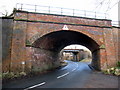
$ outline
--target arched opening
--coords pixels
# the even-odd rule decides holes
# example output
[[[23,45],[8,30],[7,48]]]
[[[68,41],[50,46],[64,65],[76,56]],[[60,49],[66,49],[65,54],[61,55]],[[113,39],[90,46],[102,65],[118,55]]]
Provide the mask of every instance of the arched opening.
[[[73,61],[80,62],[82,61],[83,63],[83,61],[89,63],[90,64],[92,60],[92,55],[91,51],[87,48],[81,45],[76,44],[72,44],[72,45],[67,46],[63,49],[61,51],[61,56],[64,62],[64,60],[69,60]]]
[[[68,30],[70,31],[66,30],[60,30],[62,31],[58,31],[47,34],[37,39],[32,45],[34,49],[33,58],[35,62],[33,62],[34,65],[33,66],[35,70],[39,70],[41,66],[42,67],[45,69],[58,67],[60,64],[61,59],[60,56],[60,51],[65,47],[72,44],[77,44],[82,45],[88,48],[92,53],[92,66],[97,70],[99,70],[100,69],[99,64],[100,57],[98,48],[99,48],[99,45],[91,38],[86,35],[79,32]],[[42,63],[42,65],[40,64],[38,63]]]

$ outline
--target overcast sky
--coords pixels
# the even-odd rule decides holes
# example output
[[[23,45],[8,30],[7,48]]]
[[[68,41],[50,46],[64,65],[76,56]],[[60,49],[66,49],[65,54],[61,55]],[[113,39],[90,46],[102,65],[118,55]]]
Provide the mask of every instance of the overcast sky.
[[[109,17],[108,18],[114,21],[118,21],[118,3],[120,0],[1,0],[0,5],[0,14],[1,16],[3,12],[4,15],[7,11],[9,15],[11,12],[12,14],[13,8],[17,7],[16,6],[16,3],[23,3],[27,4],[40,5],[51,6],[55,7],[68,8],[75,9],[84,10],[91,11],[95,11],[103,13],[105,13],[109,14]]]
[[[31,4],[44,5],[57,7],[68,8],[77,9],[91,11],[95,11],[104,13],[108,13],[109,14],[109,18],[113,20],[114,21],[118,21],[118,4],[115,4],[119,2],[117,1],[120,1],[120,0],[1,0],[0,5],[0,12],[4,13],[4,15],[6,11],[10,13],[9,14],[12,12],[13,8],[17,7],[16,6],[16,3],[22,3]]]
[[[70,45],[65,47],[64,49],[83,49],[89,51],[91,51],[89,49],[85,47],[80,45],[74,44],[75,45]]]

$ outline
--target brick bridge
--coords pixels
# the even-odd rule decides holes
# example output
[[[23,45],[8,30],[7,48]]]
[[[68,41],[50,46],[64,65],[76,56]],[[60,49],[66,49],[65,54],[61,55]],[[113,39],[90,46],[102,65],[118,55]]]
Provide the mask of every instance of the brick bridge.
[[[5,72],[9,70],[10,71],[23,71],[23,70],[27,72],[34,71],[41,71],[49,69],[58,67],[60,64],[60,51],[65,47],[72,44],[79,44],[84,46],[91,50],[92,54],[92,65],[95,69],[100,70],[102,70],[116,65],[116,63],[118,60],[118,44],[117,39],[118,29],[120,29],[116,27],[112,27],[111,22],[111,20],[103,19],[99,19],[80,17],[62,15],[48,14],[42,13],[26,12],[28,11],[15,10],[11,18],[2,18],[3,22],[3,71]]]

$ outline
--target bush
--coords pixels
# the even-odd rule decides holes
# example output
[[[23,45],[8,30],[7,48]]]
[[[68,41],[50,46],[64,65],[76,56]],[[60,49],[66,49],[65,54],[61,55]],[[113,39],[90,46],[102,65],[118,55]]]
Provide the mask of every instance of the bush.
[[[5,78],[6,79],[10,78],[14,78],[14,73],[12,72],[8,73],[10,72],[5,72],[7,73],[3,73],[2,76],[3,80]]]
[[[5,72],[7,73],[3,73],[2,76],[3,79],[11,79],[23,76],[26,76],[26,73],[24,72],[17,73],[9,72]]]
[[[118,61],[116,65],[118,66],[114,67],[113,67],[103,71],[104,74],[110,74],[118,76],[120,76],[120,62]]]
[[[116,68],[112,69],[114,68],[110,68],[108,69],[103,71],[104,74],[110,74],[118,76],[120,76],[120,69]]]
[[[20,75],[21,76],[26,76],[26,73],[25,72],[21,72]]]
[[[120,61],[117,62],[117,67],[120,67]]]

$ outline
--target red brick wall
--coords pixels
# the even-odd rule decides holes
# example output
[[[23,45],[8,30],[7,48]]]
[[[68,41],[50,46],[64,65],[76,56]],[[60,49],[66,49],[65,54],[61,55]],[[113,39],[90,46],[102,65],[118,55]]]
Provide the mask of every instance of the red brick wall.
[[[7,72],[10,71],[10,67],[11,59],[10,60],[11,56],[11,43],[12,39],[13,25],[13,18],[3,18],[1,22],[2,24],[2,29],[1,33],[2,31],[1,35],[2,34],[1,38],[2,36],[1,40],[2,39],[0,43],[0,44],[2,48],[0,48],[1,53],[2,51],[1,57],[2,55],[2,61],[0,61],[0,68],[4,69],[3,70],[3,72]]]
[[[91,19],[83,18],[75,17],[65,16],[55,15],[45,14],[33,13],[25,12],[19,11],[21,12],[17,12],[16,16],[15,14],[15,19],[21,19],[33,21],[37,21],[52,22],[64,23],[75,24],[81,24],[86,25],[101,26],[111,26],[111,21],[109,20],[101,20],[97,19],[99,20],[95,19]]]
[[[26,40],[26,22],[14,21],[14,26],[13,31],[12,42],[11,57],[11,66],[12,70],[10,71],[15,71],[13,70],[18,71],[22,71],[23,66],[22,63],[23,62],[26,60],[26,42],[25,44]]]

